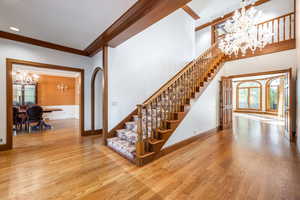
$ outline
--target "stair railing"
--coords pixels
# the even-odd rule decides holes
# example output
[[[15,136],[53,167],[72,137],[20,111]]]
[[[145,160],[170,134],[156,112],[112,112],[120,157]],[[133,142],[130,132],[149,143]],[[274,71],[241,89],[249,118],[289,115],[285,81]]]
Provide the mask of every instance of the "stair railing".
[[[279,43],[292,40],[295,40],[295,34],[296,28],[295,30],[296,25],[295,22],[296,18],[295,16],[295,12],[292,12],[287,14],[265,21],[260,23],[256,25],[256,29],[257,39],[260,39],[261,35],[260,33],[263,33],[265,29],[271,30],[273,34],[270,43],[271,44]],[[217,41],[225,37],[224,33],[223,35],[216,36]]]
[[[271,44],[274,43],[278,43],[286,41],[295,39],[295,14],[296,13],[292,12],[269,20],[261,23],[257,24],[257,33],[259,38],[259,33],[264,31],[263,30],[266,28],[270,29],[273,33]]]
[[[218,48],[216,43],[200,56],[186,66],[168,82],[164,85],[152,96],[141,105],[137,105],[138,109],[138,116],[139,118],[137,132],[136,155],[141,157],[149,151],[149,144],[150,140],[160,139],[156,130],[160,129],[165,130],[170,128],[167,126],[167,122],[174,119],[175,113],[184,112],[184,106],[189,102],[187,102],[197,90],[200,86],[201,82],[204,82],[208,75],[216,65],[216,64],[224,55]]]

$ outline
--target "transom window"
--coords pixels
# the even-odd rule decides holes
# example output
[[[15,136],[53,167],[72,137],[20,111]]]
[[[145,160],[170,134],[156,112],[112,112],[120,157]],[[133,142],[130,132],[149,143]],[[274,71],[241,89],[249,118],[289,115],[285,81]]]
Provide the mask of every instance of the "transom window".
[[[238,84],[237,91],[237,108],[240,109],[244,109],[261,110],[261,93],[262,87],[260,83],[256,81],[250,81],[246,82],[242,82]]]

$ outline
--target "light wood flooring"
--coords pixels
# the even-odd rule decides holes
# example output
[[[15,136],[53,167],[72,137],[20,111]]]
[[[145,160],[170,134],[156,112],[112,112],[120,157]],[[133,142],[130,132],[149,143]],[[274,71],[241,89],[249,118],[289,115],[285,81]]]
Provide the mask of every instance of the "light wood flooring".
[[[27,143],[31,141],[24,137],[15,139],[15,150],[0,153],[0,200],[14,199],[23,200],[42,200],[46,199],[65,200],[85,199],[92,200],[110,200],[143,199],[160,200],[164,199],[177,200],[195,199],[200,200],[229,200],[258,199],[275,200],[279,199],[294,200],[300,200],[300,158],[299,149],[295,144],[291,144],[281,135],[281,127],[240,116],[234,118],[234,129],[219,132],[208,138],[197,141],[183,148],[165,156],[141,168],[135,166],[101,144],[101,136],[81,138],[76,131],[76,126],[70,126],[34,139],[31,145]]]

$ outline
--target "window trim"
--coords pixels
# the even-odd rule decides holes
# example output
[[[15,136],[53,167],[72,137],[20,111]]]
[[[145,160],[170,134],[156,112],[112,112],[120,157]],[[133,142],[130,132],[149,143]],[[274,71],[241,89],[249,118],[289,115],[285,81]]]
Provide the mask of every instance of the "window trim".
[[[265,87],[266,91],[265,92],[266,96],[265,100],[266,110],[267,112],[278,113],[278,107],[276,110],[272,109],[270,109],[270,104],[269,106],[270,98],[269,99],[270,88],[271,82],[277,79],[281,79],[283,77],[275,77],[277,78],[272,78],[267,80],[266,85],[266,89]],[[278,94],[277,101],[279,104],[280,92],[280,85],[277,86]]]
[[[244,81],[239,81],[239,82],[236,87],[236,110],[244,111],[248,110],[255,111],[262,111],[262,85],[259,81],[255,80],[248,80]],[[258,88],[259,90],[260,95],[259,102],[259,107],[258,109],[252,108],[250,108],[250,92],[251,88]],[[240,89],[247,89],[248,91],[248,108],[240,108],[239,99],[239,93]],[[259,86],[257,87],[240,87],[241,84],[247,83],[249,82],[254,82],[259,84]]]

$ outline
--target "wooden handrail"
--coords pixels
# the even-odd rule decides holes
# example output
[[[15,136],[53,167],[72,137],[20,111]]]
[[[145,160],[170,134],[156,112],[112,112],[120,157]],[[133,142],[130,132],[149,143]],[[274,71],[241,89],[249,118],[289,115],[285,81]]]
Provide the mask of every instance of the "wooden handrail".
[[[149,142],[159,138],[157,134],[157,129],[168,129],[166,122],[173,120],[173,114],[177,112],[182,112],[182,106],[186,105],[186,101],[192,97],[199,89],[201,85],[205,82],[210,75],[211,72],[216,70],[216,66],[219,65],[224,56],[224,54],[218,49],[217,44],[214,44],[199,57],[188,64],[167,82],[163,86],[141,105],[137,105],[138,109],[138,119],[139,117],[137,133],[136,154],[138,157],[142,157],[149,149]]]
[[[259,37],[259,34],[263,29],[265,27],[271,28],[273,33],[272,40],[270,44],[275,43],[277,43],[288,40],[291,40],[295,38],[295,12],[291,12],[283,15],[260,23],[256,24],[257,30],[257,37]],[[224,34],[218,36],[217,37],[215,32],[214,36],[216,40],[217,41],[221,39],[226,35]]]
[[[216,43],[213,45],[207,50],[196,59],[188,64],[174,76],[166,83],[159,89],[149,98],[142,104],[144,106],[149,103],[154,99],[161,95],[162,92],[171,85],[183,74],[187,71],[188,71],[189,67],[193,65],[193,64],[199,60],[201,60],[211,49],[215,48],[217,44]]]
[[[279,19],[282,18],[295,14],[295,12],[291,12],[291,13],[286,14],[272,19],[268,20],[265,21],[257,24],[257,27],[259,25],[266,24],[266,23],[274,21]]]

